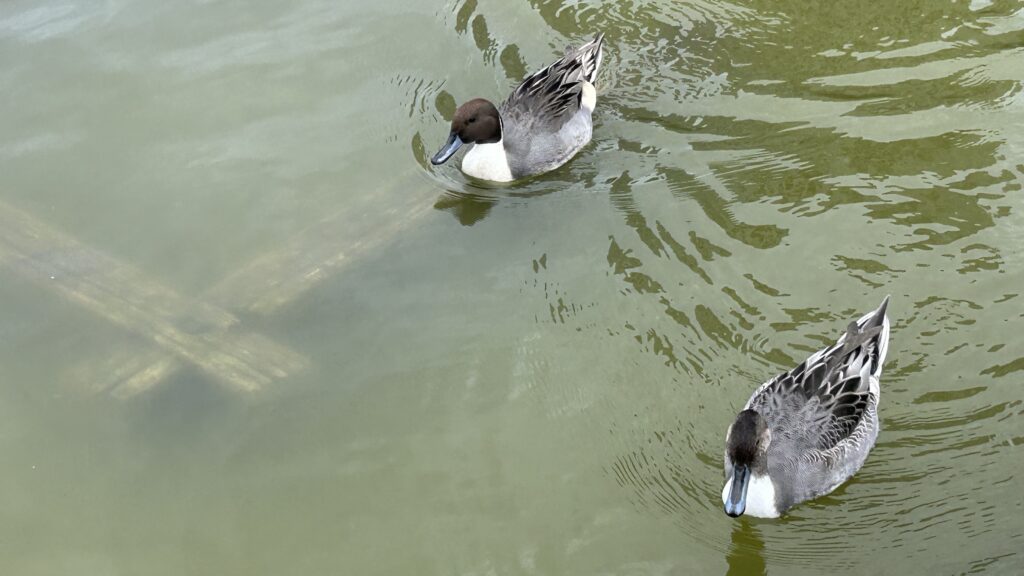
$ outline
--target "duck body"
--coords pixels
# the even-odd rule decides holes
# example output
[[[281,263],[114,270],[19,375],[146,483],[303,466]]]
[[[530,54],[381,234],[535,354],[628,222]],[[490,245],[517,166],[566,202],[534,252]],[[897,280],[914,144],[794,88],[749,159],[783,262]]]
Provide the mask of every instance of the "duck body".
[[[599,34],[590,42],[578,48],[569,47],[562,58],[525,79],[497,109],[484,99],[471,100],[459,107],[453,120],[448,142],[431,160],[436,165],[445,162],[463,144],[474,144],[462,160],[462,171],[475,178],[499,182],[507,182],[547,172],[564,164],[592,139],[592,114],[596,106],[596,90],[594,84],[602,59],[603,35]],[[485,127],[477,122],[494,117]]]
[[[886,312],[888,301],[887,297],[878,309],[853,322],[835,344],[813,354],[798,366],[767,381],[755,390],[727,434],[725,461],[726,483],[722,493],[727,515],[736,516],[744,513],[758,517],[777,517],[796,504],[831,492],[857,472],[862,466],[875,442],[879,431],[878,408],[882,367],[887,352],[890,326]]]

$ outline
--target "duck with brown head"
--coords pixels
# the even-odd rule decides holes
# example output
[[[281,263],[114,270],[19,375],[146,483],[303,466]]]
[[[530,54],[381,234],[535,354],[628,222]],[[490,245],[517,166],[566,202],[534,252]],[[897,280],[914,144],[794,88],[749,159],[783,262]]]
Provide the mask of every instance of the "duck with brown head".
[[[853,322],[835,344],[813,354],[798,366],[767,381],[754,392],[727,431],[724,468],[726,481],[722,494],[725,513],[733,518],[744,514],[765,518],[777,517],[796,504],[831,492],[859,470],[875,442],[879,428],[877,409],[880,396],[879,382],[889,342],[889,321],[886,313],[888,296],[878,309]]]
[[[485,180],[506,182],[549,171],[567,162],[592,138],[592,112],[596,106],[596,91],[594,83],[602,58],[603,35],[578,48],[569,48],[561,59],[525,79],[499,107],[482,97],[471,100],[459,106],[452,121],[448,140],[430,160],[435,165],[446,163],[464,144],[472,146],[463,158],[462,169],[468,175]]]
[[[771,441],[771,433],[765,421],[757,412],[748,409],[740,412],[727,434],[727,463],[732,470],[723,495],[726,514],[736,518],[745,512],[748,492],[752,476],[759,480],[752,482],[760,488],[767,473],[767,449]],[[774,494],[762,494],[763,488],[756,495],[758,509],[769,505],[774,507]]]
[[[452,121],[449,137],[445,144],[431,159],[432,164],[437,165],[445,163],[463,144],[491,144],[500,142],[502,134],[500,116],[496,107],[488,100],[481,98],[476,98],[465,103],[458,108]]]

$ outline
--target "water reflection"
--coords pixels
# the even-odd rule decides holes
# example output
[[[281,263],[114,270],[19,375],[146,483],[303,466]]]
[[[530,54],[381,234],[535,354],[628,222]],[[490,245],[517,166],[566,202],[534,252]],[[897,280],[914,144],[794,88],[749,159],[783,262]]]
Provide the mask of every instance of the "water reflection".
[[[746,520],[737,521],[732,530],[731,544],[727,558],[728,567],[727,576],[753,576],[767,574],[767,566],[763,557],[764,543],[757,528],[753,526],[751,522]]]
[[[471,226],[486,217],[491,209],[497,202],[497,198],[469,192],[467,193],[449,193],[442,196],[434,205],[436,209],[450,212],[463,226]]]

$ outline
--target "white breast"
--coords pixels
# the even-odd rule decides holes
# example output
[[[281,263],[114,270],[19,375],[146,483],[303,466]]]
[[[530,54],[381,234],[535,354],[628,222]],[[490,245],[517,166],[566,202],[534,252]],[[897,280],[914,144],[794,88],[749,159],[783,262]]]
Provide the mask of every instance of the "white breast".
[[[597,95],[596,88],[589,82],[583,81],[581,87],[582,91],[581,102],[581,107],[592,113],[596,107]]]
[[[748,483],[746,499],[746,506],[744,514],[761,518],[778,518],[780,514],[776,507],[775,498],[775,490],[770,478],[766,475],[752,475]],[[733,481],[731,477],[726,483],[722,493],[723,504],[725,503],[731,490]]]
[[[497,182],[509,182],[513,180],[506,153],[502,141],[489,144],[475,144],[466,154],[462,161],[462,172],[479,179]]]

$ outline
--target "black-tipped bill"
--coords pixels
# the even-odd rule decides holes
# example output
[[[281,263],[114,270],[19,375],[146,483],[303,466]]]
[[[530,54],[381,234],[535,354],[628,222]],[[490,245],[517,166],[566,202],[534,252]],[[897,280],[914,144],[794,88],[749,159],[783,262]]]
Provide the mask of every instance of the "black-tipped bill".
[[[463,142],[455,132],[452,132],[444,145],[431,159],[431,163],[435,165],[439,165],[444,163],[462,146]]]
[[[731,487],[724,506],[726,514],[733,518],[738,517],[744,513],[745,509],[747,491],[750,473],[748,467],[744,465],[735,465],[734,469]]]

